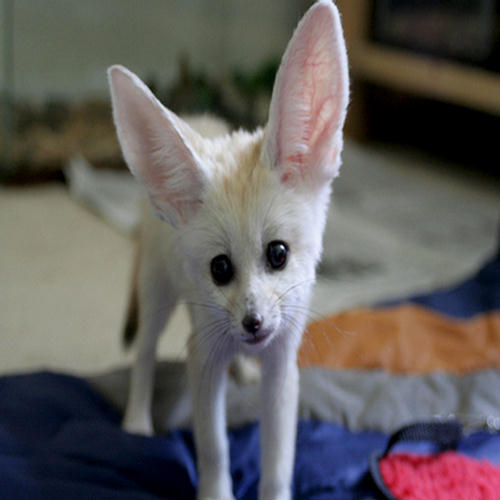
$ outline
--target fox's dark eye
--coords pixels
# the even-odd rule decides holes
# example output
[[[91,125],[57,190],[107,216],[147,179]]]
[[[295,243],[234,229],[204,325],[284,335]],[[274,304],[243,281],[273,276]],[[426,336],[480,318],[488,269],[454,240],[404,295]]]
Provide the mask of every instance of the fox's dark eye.
[[[272,269],[276,270],[280,270],[284,268],[286,264],[288,253],[288,247],[285,242],[277,240],[269,243],[267,247],[267,260]]]
[[[228,284],[231,280],[234,274],[233,267],[231,261],[227,255],[222,254],[213,258],[210,265],[211,274],[214,281],[217,285],[224,285]]]

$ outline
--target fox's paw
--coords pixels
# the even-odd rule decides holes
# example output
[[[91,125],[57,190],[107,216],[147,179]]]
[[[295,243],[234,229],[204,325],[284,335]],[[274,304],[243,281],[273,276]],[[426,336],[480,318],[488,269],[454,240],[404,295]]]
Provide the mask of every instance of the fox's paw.
[[[288,487],[276,487],[276,485],[270,484],[266,485],[260,485],[258,498],[261,500],[291,500],[292,498],[291,489]]]
[[[126,416],[122,423],[122,428],[127,432],[138,435],[146,436],[150,436],[154,435],[154,431],[152,423],[150,418],[134,418]]]
[[[197,495],[197,500],[235,500],[232,493],[231,480],[228,472],[221,471],[217,474],[204,474],[200,479]]]

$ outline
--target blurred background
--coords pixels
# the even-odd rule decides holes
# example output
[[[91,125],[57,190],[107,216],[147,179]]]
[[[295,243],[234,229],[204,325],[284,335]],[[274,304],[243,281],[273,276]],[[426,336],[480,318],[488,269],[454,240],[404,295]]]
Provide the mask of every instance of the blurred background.
[[[0,83],[0,372],[46,367],[76,371],[98,371],[129,360],[120,345],[120,331],[124,317],[133,256],[138,194],[124,166],[111,119],[106,68],[119,62],[139,75],[167,107],[179,113],[213,113],[228,120],[233,127],[265,125],[275,72],[295,25],[312,2],[304,0],[245,1],[93,0],[0,0]],[[500,2],[496,0],[337,0],[343,19],[351,70],[351,102],[347,122],[343,173],[336,185],[315,306],[319,315],[450,284],[466,276],[495,251],[500,207]],[[163,356],[182,357],[187,327],[185,313],[180,310],[161,349]]]

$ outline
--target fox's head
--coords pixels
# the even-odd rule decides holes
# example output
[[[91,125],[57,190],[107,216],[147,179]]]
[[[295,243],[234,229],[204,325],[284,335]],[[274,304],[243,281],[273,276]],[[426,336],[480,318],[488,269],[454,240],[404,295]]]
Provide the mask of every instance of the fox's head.
[[[348,79],[347,58],[338,11],[330,1],[324,0],[316,3],[300,22],[282,60],[275,82],[267,126],[251,134],[241,131],[207,140],[160,103],[138,77],[119,65],[110,67],[109,74],[115,121],[124,157],[131,171],[146,188],[153,208],[158,215],[176,228],[180,252],[186,263],[186,271],[195,285],[200,303],[222,331],[251,350],[259,349],[281,334],[300,338],[316,265],[320,257],[331,182],[339,171],[342,146],[342,131],[348,100]]]

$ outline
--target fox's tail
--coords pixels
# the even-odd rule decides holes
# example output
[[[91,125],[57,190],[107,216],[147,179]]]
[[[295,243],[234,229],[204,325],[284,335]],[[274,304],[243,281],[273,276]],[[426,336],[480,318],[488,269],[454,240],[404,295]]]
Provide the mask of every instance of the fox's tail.
[[[138,284],[139,256],[139,251],[137,251],[133,269],[132,284],[124,327],[122,333],[122,342],[125,349],[129,348],[134,341],[137,335],[139,320]]]

